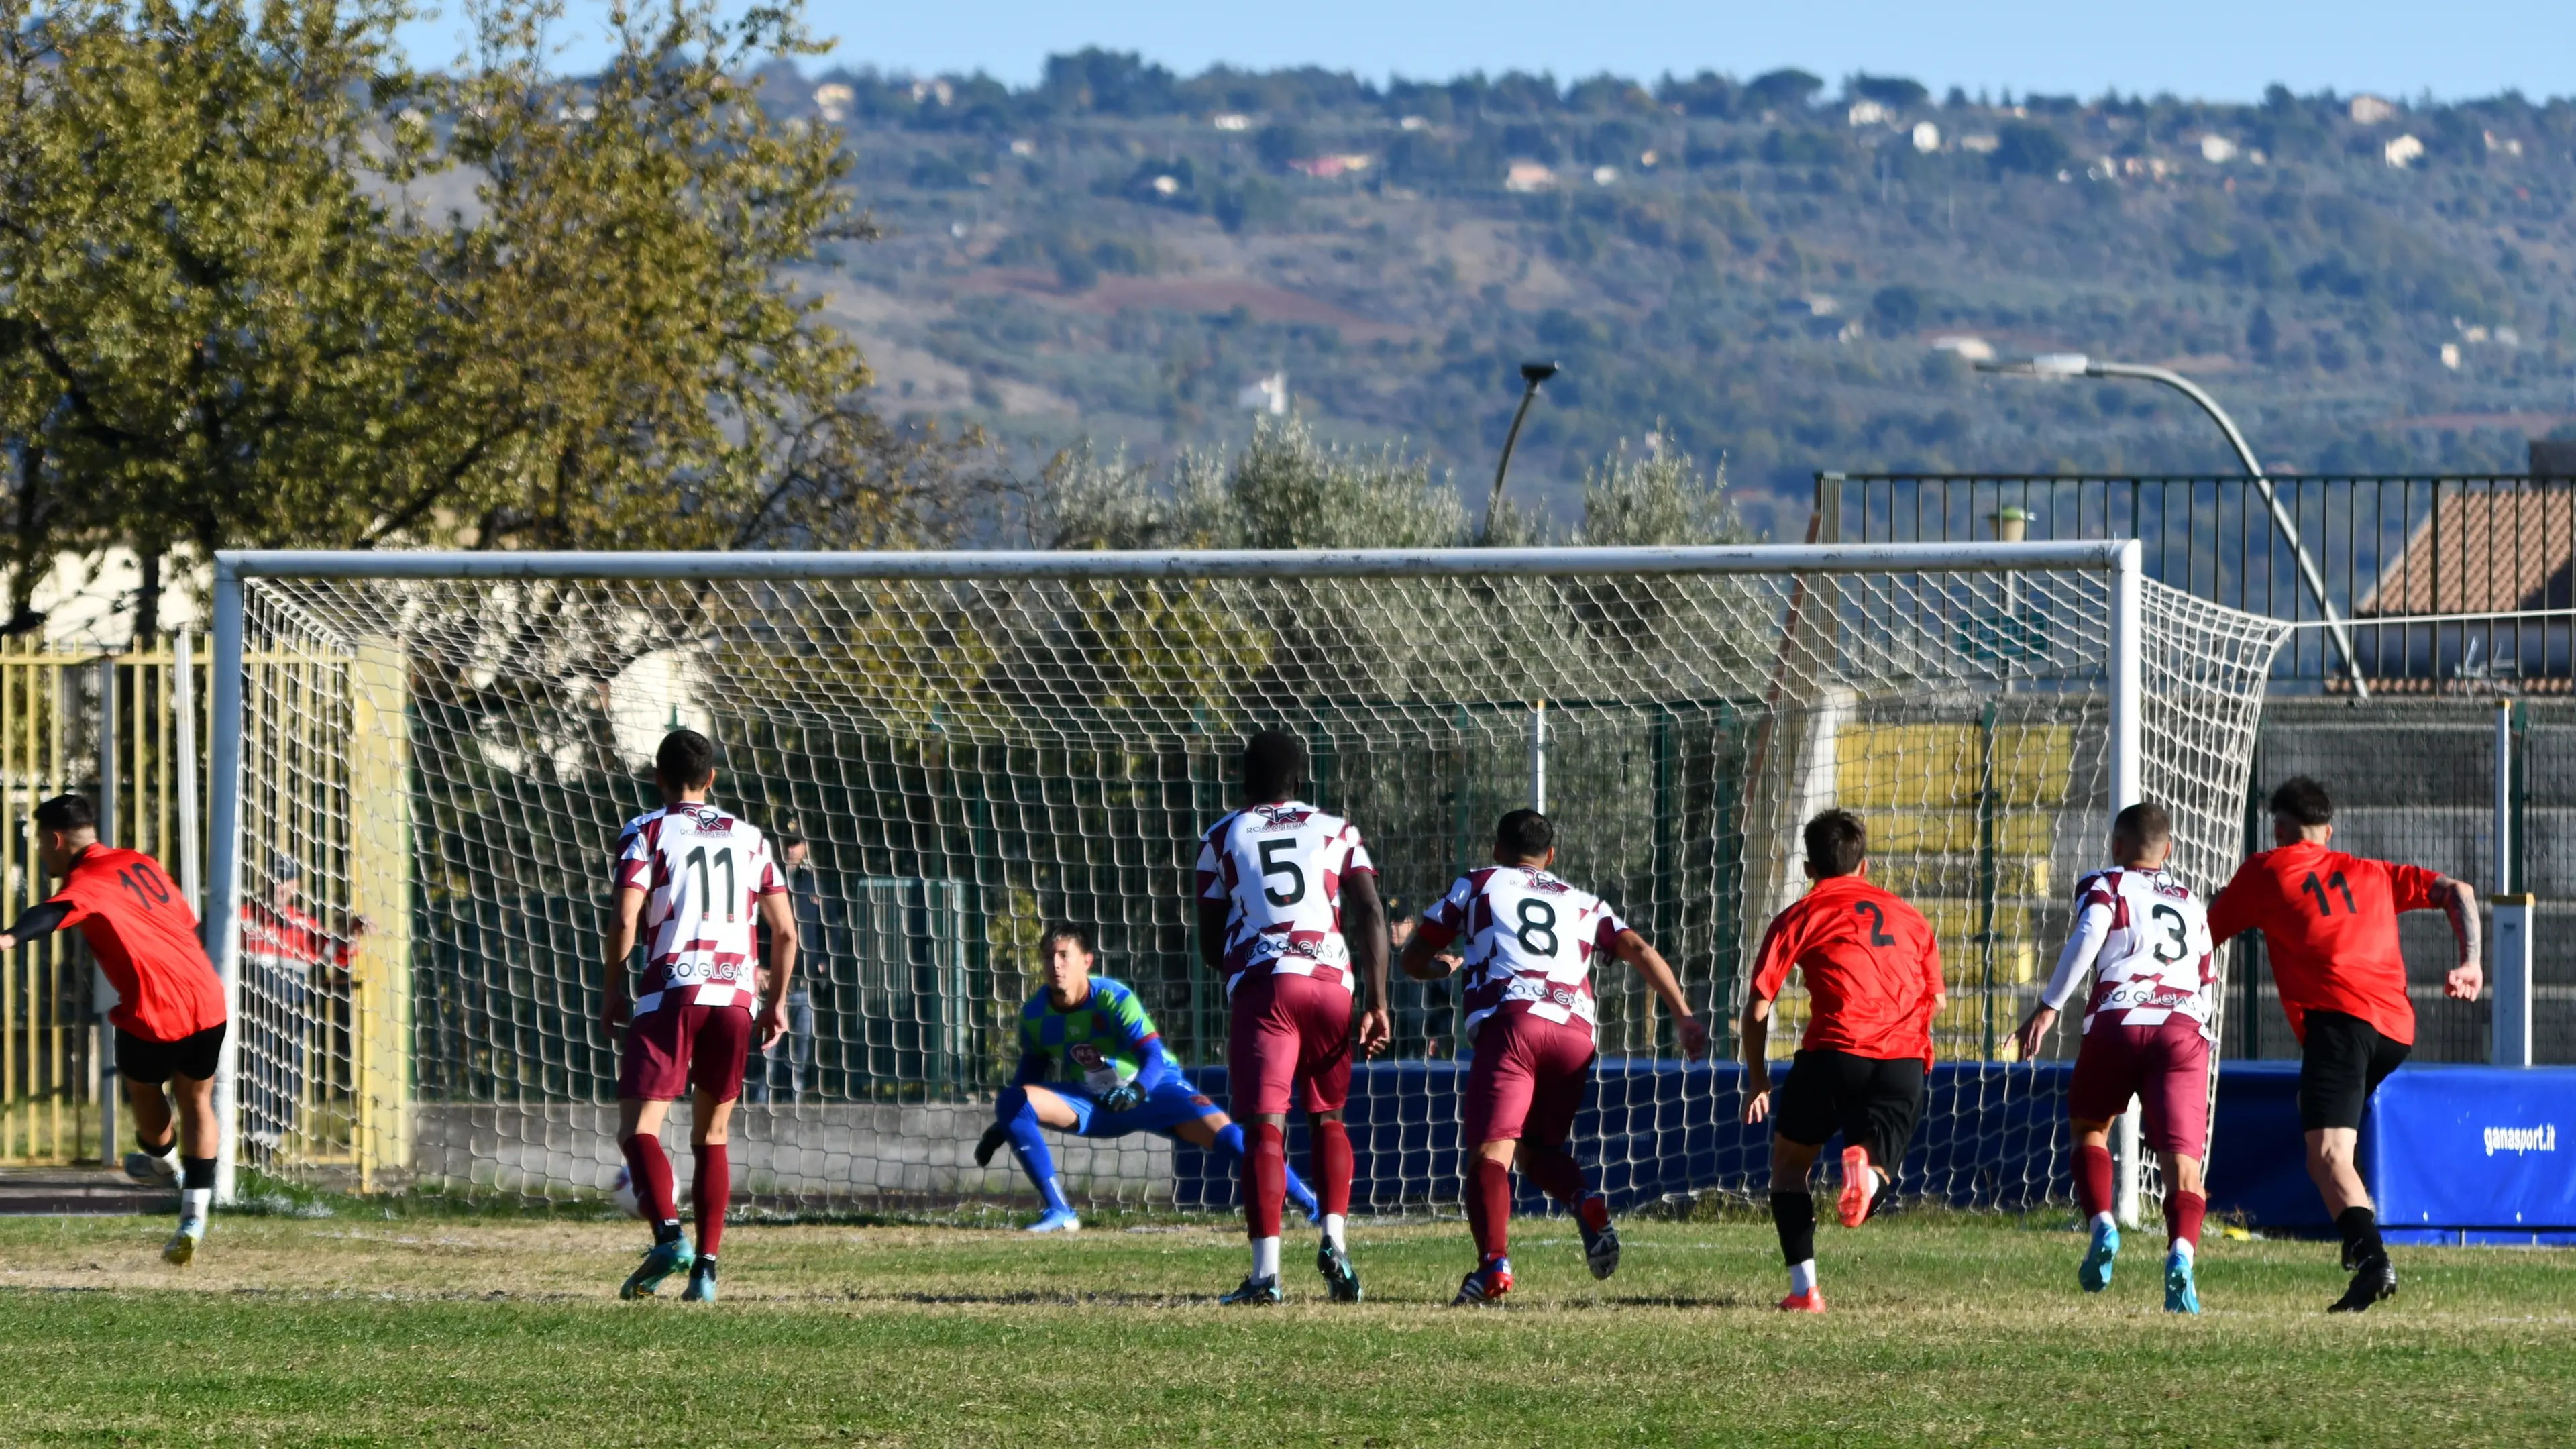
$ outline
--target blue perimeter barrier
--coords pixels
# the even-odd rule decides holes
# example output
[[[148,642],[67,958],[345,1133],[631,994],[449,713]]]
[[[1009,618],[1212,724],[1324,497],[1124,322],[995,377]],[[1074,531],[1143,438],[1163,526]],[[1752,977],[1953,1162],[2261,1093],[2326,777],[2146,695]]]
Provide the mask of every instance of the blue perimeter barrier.
[[[2576,1137],[2558,1146],[2576,1120],[2576,1069],[2417,1065],[2399,1070],[2382,1088],[2364,1125],[2361,1168],[2392,1242],[2576,1244]],[[1573,1138],[1578,1159],[1618,1212],[1677,1193],[1717,1191],[1755,1196],[1768,1189],[1769,1127],[1741,1123],[1741,1065],[1617,1057],[1599,1063]],[[1925,1115],[1899,1176],[1904,1193],[1967,1206],[2026,1210],[2071,1201],[2071,1134],[2064,1124],[2069,1061],[2024,1064],[1942,1063],[1931,1070]],[[1355,1153],[1354,1205],[1362,1212],[1457,1198],[1459,1127],[1452,1113],[1467,1065],[1450,1060],[1359,1064],[1345,1114]],[[2324,1234],[2332,1225],[2306,1171],[2293,1061],[2227,1061],[2221,1067],[2209,1194],[2213,1213],[2238,1213],[2265,1230]],[[1219,1209],[1236,1205],[1236,1182],[1204,1153],[1181,1144],[1175,1150],[1178,1205]],[[1222,1106],[1229,1101],[1224,1067],[1196,1068],[1190,1077]],[[1306,1161],[1303,1117],[1291,1115],[1290,1152]],[[1515,1207],[1543,1212],[1546,1200],[1524,1188]],[[1789,1072],[1774,1068],[1774,1090]]]

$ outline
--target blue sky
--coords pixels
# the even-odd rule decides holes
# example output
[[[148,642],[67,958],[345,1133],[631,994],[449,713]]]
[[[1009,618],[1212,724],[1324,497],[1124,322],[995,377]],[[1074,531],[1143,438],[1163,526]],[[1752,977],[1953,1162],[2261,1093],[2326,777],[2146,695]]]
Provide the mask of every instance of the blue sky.
[[[1137,51],[1186,74],[1218,61],[1254,68],[1310,63],[1384,77],[1443,78],[1466,70],[1549,70],[1563,80],[1604,71],[1643,77],[1709,68],[1745,76],[1792,64],[1833,80],[1855,70],[1911,76],[1930,85],[2098,94],[2105,89],[2248,101],[2277,79],[2302,92],[2325,89],[2461,99],[2516,87],[2533,96],[2576,93],[2576,0],[2167,0],[2154,4],[2042,0],[1842,0],[1835,4],[1685,0],[1233,0],[930,0],[810,0],[816,30],[840,38],[833,61],[920,73],[983,70],[1014,84],[1034,80],[1047,53],[1094,44]],[[571,0],[562,64],[577,71],[597,63],[596,0]],[[443,65],[459,49],[453,20],[415,22],[406,37],[417,63]]]

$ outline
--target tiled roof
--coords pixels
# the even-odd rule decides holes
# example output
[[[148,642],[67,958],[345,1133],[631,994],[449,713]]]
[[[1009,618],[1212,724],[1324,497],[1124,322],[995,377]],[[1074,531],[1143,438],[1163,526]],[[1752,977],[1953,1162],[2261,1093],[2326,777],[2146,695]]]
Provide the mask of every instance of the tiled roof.
[[[2374,587],[2354,605],[2353,616],[2503,612],[2570,605],[2571,558],[2576,558],[2576,493],[2559,487],[2453,491],[2442,496],[2400,551],[2386,562]]]

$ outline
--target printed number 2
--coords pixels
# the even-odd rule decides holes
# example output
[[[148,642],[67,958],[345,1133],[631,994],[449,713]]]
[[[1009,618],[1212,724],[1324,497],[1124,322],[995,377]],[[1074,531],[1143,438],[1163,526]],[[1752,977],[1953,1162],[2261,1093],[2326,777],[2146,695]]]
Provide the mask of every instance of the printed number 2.
[[[2321,884],[2318,876],[2311,871],[2302,884],[2302,889],[2313,895],[2319,909],[2320,918],[2331,917],[2331,905],[2327,892],[2329,885],[2342,896],[2344,907],[2348,914],[2355,913],[2357,909],[2343,873],[2336,871]]]
[[[1896,944],[1895,938],[1885,932],[1883,907],[1874,902],[1864,901],[1856,904],[1855,912],[1869,916],[1872,924],[1868,940],[1872,946],[1890,946]]]
[[[1264,897],[1271,905],[1282,907],[1295,905],[1305,897],[1307,886],[1306,879],[1300,866],[1293,860],[1277,859],[1274,852],[1294,850],[1299,843],[1293,838],[1265,840],[1259,843],[1259,852],[1264,880],[1275,875],[1285,875],[1291,883],[1284,892],[1270,888],[1265,882]]]

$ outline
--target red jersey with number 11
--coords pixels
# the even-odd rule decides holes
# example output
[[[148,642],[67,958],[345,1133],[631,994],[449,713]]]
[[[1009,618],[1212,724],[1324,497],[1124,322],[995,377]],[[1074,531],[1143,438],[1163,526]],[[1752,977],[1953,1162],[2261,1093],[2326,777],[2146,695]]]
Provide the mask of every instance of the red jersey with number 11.
[[[2305,1013],[2322,1009],[2356,1016],[2396,1043],[2413,1044],[2415,1015],[2408,994],[2396,918],[2400,912],[2439,907],[2436,871],[2348,855],[2315,843],[2302,842],[2249,856],[2211,905],[2208,926],[2218,945],[2248,929],[2259,929],[2290,1027],[2303,1043]]]
[[[120,1001],[108,1014],[113,1025],[147,1041],[174,1042],[227,1021],[223,989],[198,939],[198,920],[186,897],[172,885],[156,860],[139,852],[100,845],[78,854],[61,888],[50,900],[70,908],[64,926],[78,926]]]
[[[1833,1049],[1868,1058],[1890,1060],[1918,1057],[1929,1067],[1932,1060],[1931,1019],[1943,986],[1942,964],[1934,934],[1925,919],[1906,901],[1854,874],[1823,879],[1773,920],[1761,944],[1751,989],[1755,996],[1776,1000],[1792,966],[1799,968],[1811,998],[1812,1013],[1801,1043],[1803,1050]]]

